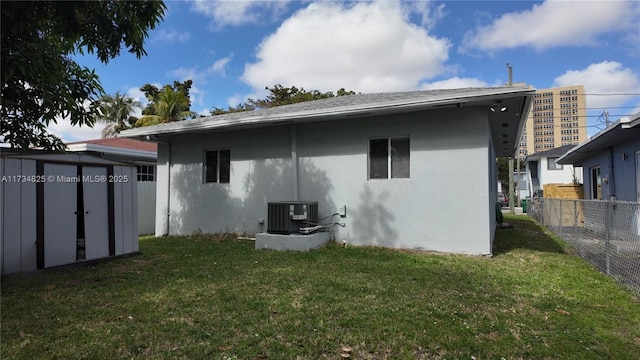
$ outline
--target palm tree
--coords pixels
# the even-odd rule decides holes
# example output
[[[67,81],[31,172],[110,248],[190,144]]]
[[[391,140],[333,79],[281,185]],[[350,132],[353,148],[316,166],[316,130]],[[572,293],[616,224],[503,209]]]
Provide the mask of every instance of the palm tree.
[[[102,138],[113,137],[118,133],[130,127],[129,125],[137,120],[131,115],[138,109],[142,109],[142,104],[134,99],[118,92],[113,95],[104,95],[96,101],[97,109],[97,114],[96,121],[107,124],[102,131]]]
[[[182,92],[174,90],[171,86],[167,85],[158,93],[151,107],[153,112],[153,115],[146,115],[139,118],[135,125],[136,127],[153,125],[163,123],[184,120],[190,117],[194,117],[195,113],[189,110],[190,102],[187,96]]]

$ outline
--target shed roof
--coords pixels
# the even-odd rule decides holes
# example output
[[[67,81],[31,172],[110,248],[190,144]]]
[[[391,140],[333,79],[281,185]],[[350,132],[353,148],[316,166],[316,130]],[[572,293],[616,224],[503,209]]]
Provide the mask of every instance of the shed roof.
[[[497,156],[512,156],[517,146],[535,89],[523,86],[511,87],[475,88],[364,94],[358,94],[305,102],[252,111],[224,114],[127,130],[120,133],[121,137],[136,137],[153,141],[162,137],[207,131],[219,131],[271,126],[281,124],[324,121],[395,114],[450,107],[486,106],[494,139],[502,139],[501,147],[496,146]],[[509,111],[489,111],[497,105],[506,107]]]
[[[102,139],[98,139],[82,141],[67,143],[67,147],[70,151],[79,152],[96,152],[108,155],[117,156],[121,159],[129,158],[134,159],[147,159],[154,162],[157,157],[157,144],[152,142],[138,140],[131,138],[106,138]]]
[[[560,164],[571,164],[579,166],[587,159],[606,150],[611,146],[625,143],[640,138],[640,112],[629,117],[624,117],[620,119],[582,143],[572,148],[564,155],[556,161]]]

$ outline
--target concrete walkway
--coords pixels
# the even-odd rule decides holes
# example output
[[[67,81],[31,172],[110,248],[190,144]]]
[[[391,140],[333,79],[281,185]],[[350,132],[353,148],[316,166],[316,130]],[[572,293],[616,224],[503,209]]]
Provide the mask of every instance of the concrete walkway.
[[[514,210],[515,214],[521,215],[523,214],[522,207],[514,207]],[[502,209],[501,209],[503,214],[509,214],[510,212],[510,208],[508,207],[502,207]]]

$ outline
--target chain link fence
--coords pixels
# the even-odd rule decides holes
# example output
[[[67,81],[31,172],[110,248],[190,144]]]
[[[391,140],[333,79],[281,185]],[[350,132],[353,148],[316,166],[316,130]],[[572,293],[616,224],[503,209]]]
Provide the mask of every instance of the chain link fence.
[[[560,199],[544,198],[529,200],[526,205],[528,214],[555,234],[572,246],[579,255],[601,271],[615,278],[635,292],[640,294],[640,203],[611,201]]]

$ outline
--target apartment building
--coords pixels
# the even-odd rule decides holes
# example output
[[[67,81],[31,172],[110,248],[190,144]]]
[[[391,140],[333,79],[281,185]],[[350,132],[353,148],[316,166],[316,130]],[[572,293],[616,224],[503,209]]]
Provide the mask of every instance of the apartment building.
[[[520,143],[518,154],[519,158],[524,158],[528,155],[567,145],[577,145],[587,139],[587,122],[586,97],[583,85],[571,86],[537,90],[535,94]]]

